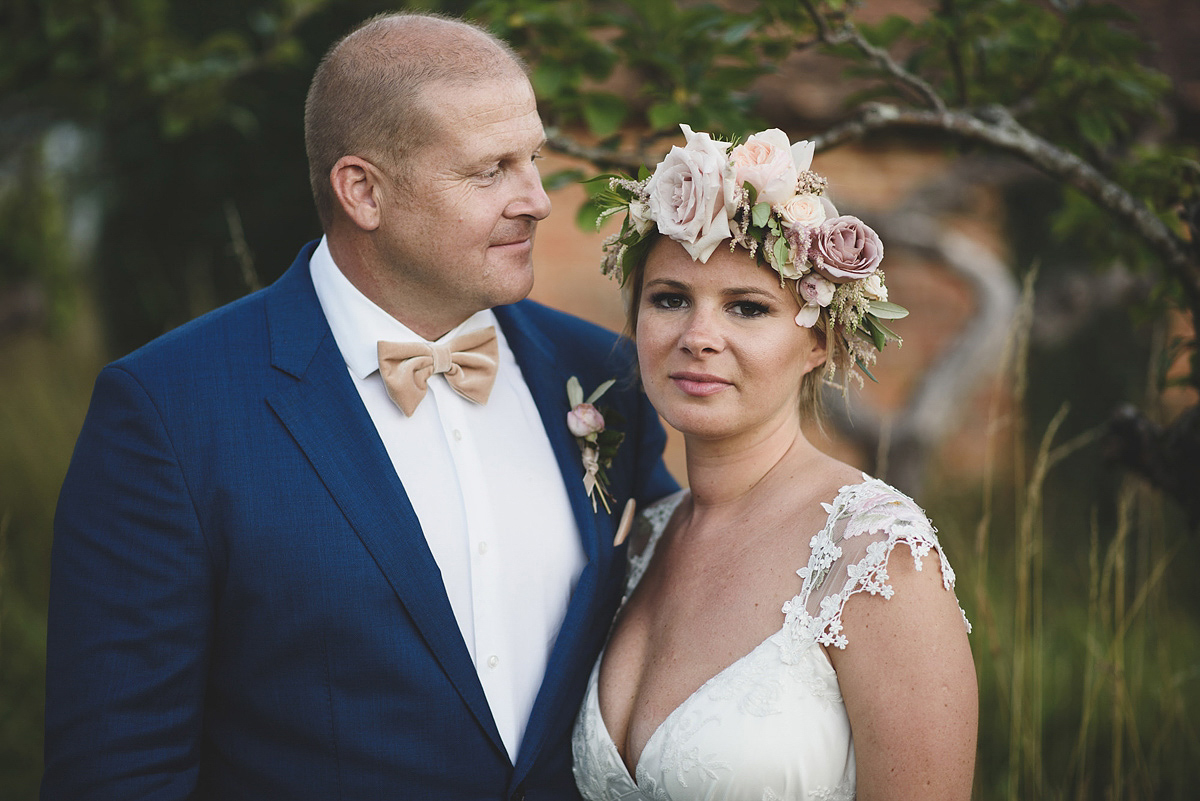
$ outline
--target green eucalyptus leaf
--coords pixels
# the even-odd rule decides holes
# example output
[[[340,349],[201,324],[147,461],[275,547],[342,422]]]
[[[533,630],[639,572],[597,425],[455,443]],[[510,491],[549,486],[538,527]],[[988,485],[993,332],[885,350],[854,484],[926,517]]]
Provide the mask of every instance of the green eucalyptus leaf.
[[[775,241],[773,248],[773,252],[776,265],[784,265],[788,263],[790,253],[786,239],[782,237],[778,237]]]
[[[902,338],[887,326],[878,318],[870,314],[866,319],[873,323],[874,327],[883,333],[885,337],[885,342],[892,341],[902,342]],[[882,345],[878,348],[882,351]]]
[[[760,227],[764,226],[770,218],[771,212],[771,204],[763,202],[753,205],[752,210],[752,221],[753,225]]]
[[[876,325],[874,320],[869,316],[863,318],[863,326],[877,350],[882,350],[886,344],[886,336],[882,330]]]
[[[871,300],[869,303],[868,312],[878,318],[883,319],[901,319],[908,316],[909,312],[906,308],[890,302]]]
[[[615,383],[615,379],[611,379],[601,384],[593,393],[587,397],[585,403],[593,404]]]
[[[580,383],[576,376],[571,376],[567,382],[567,389],[569,404],[573,408],[584,402],[584,394]]]

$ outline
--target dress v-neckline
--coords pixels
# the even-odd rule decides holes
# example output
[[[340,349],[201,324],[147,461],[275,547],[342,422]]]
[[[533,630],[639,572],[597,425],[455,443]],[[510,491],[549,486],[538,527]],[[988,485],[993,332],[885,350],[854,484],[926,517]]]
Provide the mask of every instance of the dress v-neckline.
[[[770,634],[748,652],[720,670],[693,691],[661,721],[644,744],[634,764],[634,770],[631,776],[628,764],[623,759],[601,711],[599,696],[599,672],[607,651],[607,643],[595,663],[590,681],[595,705],[595,711],[606,741],[634,787],[639,789],[637,775],[647,752],[669,722],[707,688],[716,681],[747,660],[784,631],[786,624],[786,617],[779,629]],[[671,506],[661,529],[653,534],[641,559],[641,571],[632,587],[627,588],[626,602],[641,580],[654,554],[658,541],[685,497],[691,492],[685,488],[678,491],[675,498],[669,499]],[[863,473],[863,481],[842,486],[835,495],[833,501],[824,506],[831,514],[844,494],[871,481],[870,477]],[[798,593],[791,599],[801,598],[811,576],[803,579]],[[813,536],[817,536],[828,528],[829,520],[828,515],[825,524]],[[815,553],[810,549],[808,565],[810,566]],[[828,655],[821,649],[822,653],[828,662]]]
[[[784,629],[785,622],[780,628],[768,636],[748,652],[715,674],[698,687],[667,715],[658,725],[647,740],[638,756],[632,776],[628,765],[622,757],[603,716],[599,698],[599,672],[605,651],[601,653],[594,666],[590,682],[592,686],[591,694],[594,700],[596,716],[604,733],[605,740],[616,758],[623,768],[632,785],[639,790],[637,775],[647,752],[672,719],[676,717],[697,697],[712,684],[743,663],[778,636]]]

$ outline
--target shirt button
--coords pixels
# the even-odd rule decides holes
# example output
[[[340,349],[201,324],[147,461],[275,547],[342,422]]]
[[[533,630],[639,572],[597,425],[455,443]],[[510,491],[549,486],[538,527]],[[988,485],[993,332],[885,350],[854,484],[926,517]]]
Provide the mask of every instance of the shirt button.
[[[480,541],[477,547],[479,555],[483,555],[486,554],[488,550],[488,545],[486,541]]]
[[[456,441],[461,441],[463,437],[461,430],[457,429],[453,429],[453,436]]]
[[[489,667],[493,669],[497,667],[499,663],[499,659],[497,655],[493,655],[488,658],[487,663]]]

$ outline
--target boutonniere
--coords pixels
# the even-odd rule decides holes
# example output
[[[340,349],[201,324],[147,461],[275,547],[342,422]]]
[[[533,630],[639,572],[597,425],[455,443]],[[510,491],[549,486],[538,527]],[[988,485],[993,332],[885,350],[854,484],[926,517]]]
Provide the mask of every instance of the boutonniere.
[[[572,407],[567,416],[567,425],[580,446],[585,474],[583,480],[586,492],[596,512],[598,496],[606,511],[611,512],[609,482],[606,471],[624,437],[623,433],[612,428],[623,421],[619,414],[612,408],[598,409],[594,404],[616,381],[610,380],[603,383],[585,399],[583,390],[577,378],[573,376],[567,382],[568,401]]]

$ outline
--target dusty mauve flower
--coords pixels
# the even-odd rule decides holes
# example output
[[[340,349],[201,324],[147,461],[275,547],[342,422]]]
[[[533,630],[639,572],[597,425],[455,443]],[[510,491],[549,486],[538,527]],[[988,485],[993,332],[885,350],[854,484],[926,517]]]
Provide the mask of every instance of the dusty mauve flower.
[[[834,283],[843,283],[852,280],[865,278],[876,271],[883,257],[883,246],[877,234],[858,218],[846,215],[827,220],[820,227],[809,254],[815,269]]]
[[[797,281],[797,290],[800,297],[805,302],[796,317],[796,323],[801,326],[811,328],[817,321],[821,308],[829,306],[833,298],[836,287],[832,282],[822,276],[815,273],[810,273]]]
[[[754,187],[757,193],[756,202],[765,202],[773,205],[784,201],[795,193],[798,174],[787,135],[779,129],[773,128],[750,136],[745,142],[732,150],[730,156],[735,173],[733,186],[739,188],[748,182]]]
[[[569,429],[574,436],[582,438],[603,431],[605,426],[603,417],[593,405],[588,403],[583,403],[574,407],[568,414],[567,421]]]
[[[680,125],[688,142],[684,148],[676,146],[657,167],[647,185],[649,210],[662,234],[680,243],[695,261],[705,262],[721,241],[730,237],[729,218],[725,203],[725,179],[728,166],[727,149],[730,143],[716,142],[706,133],[694,133],[688,125]]]
[[[820,275],[810,273],[799,280],[797,285],[800,296],[808,303],[815,303],[822,307],[826,307],[831,303],[836,287],[832,282]]]
[[[799,227],[812,227],[819,226],[829,216],[827,207],[828,201],[817,195],[806,194],[802,195],[794,195],[773,207],[786,224]]]

